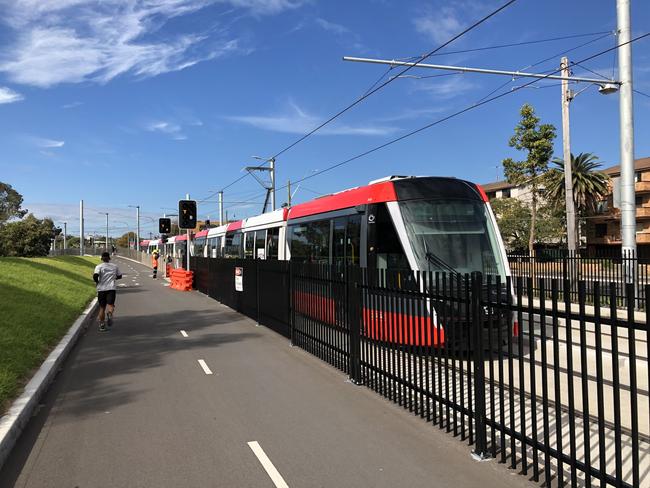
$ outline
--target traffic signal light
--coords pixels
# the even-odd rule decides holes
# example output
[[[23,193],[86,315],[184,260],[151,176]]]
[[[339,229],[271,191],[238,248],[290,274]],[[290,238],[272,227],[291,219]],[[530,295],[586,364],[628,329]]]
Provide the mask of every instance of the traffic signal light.
[[[196,227],[197,219],[197,206],[196,201],[192,200],[179,200],[179,228],[184,229],[193,229]]]
[[[169,218],[160,218],[159,221],[159,233],[162,234],[167,234],[171,233],[171,219]]]

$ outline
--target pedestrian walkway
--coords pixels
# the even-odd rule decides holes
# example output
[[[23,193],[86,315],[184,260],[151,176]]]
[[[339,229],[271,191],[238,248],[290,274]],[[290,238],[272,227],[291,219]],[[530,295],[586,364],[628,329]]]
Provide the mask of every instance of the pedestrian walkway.
[[[125,277],[118,293],[114,330],[100,334],[93,326],[75,348],[0,474],[0,488],[69,486],[88,487],[314,487],[524,487],[533,485],[495,461],[477,462],[470,457],[471,448],[374,394],[371,390],[346,383],[344,375],[300,349],[290,347],[287,339],[198,293],[171,291],[163,280],[152,280],[148,269],[138,263],[117,259]]]

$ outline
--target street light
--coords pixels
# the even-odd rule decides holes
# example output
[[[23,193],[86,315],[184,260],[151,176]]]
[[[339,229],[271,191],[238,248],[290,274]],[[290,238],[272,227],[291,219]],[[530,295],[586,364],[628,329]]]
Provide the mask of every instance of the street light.
[[[138,205],[128,205],[128,207],[132,208],[136,208],[136,219],[137,223],[136,230],[136,250],[140,252],[140,206]]]
[[[574,93],[569,87],[568,82],[571,75],[569,62],[567,57],[561,57],[560,67],[562,76],[562,122],[565,195],[565,202],[567,226],[567,247],[570,253],[575,253],[578,245],[575,207],[573,186],[570,135],[570,119],[569,112],[570,104],[576,97],[594,84],[599,86],[598,92],[605,95],[616,93],[619,89],[619,85],[611,82],[605,81],[598,83],[591,83],[579,91]]]
[[[106,215],[106,230],[105,247],[106,251],[108,251],[108,247],[109,235],[108,237],[109,231],[109,213],[107,212],[97,212],[100,214]]]

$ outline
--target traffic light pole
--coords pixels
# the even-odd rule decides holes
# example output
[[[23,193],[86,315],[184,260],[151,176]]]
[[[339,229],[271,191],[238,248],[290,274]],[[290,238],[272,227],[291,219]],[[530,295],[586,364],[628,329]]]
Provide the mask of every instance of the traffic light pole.
[[[191,233],[190,229],[187,229],[187,242],[186,259],[186,271],[190,271],[190,255],[191,237]],[[190,201],[190,195],[188,192],[186,195],[186,199]]]

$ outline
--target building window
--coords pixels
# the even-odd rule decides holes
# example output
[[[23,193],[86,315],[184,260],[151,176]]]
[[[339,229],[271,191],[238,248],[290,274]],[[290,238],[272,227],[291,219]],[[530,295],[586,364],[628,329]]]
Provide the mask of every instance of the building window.
[[[643,204],[643,197],[641,196],[636,196],[635,198],[635,202],[636,206],[642,206]]]
[[[600,224],[596,224],[595,227],[595,237],[598,238],[602,238],[606,236],[607,234],[607,225],[606,223],[602,223]]]
[[[511,196],[511,190],[509,189],[504,189],[502,192],[502,197],[505,198],[510,198]]]
[[[608,200],[605,200],[597,202],[596,213],[600,214],[605,213],[607,213],[609,209]]]

